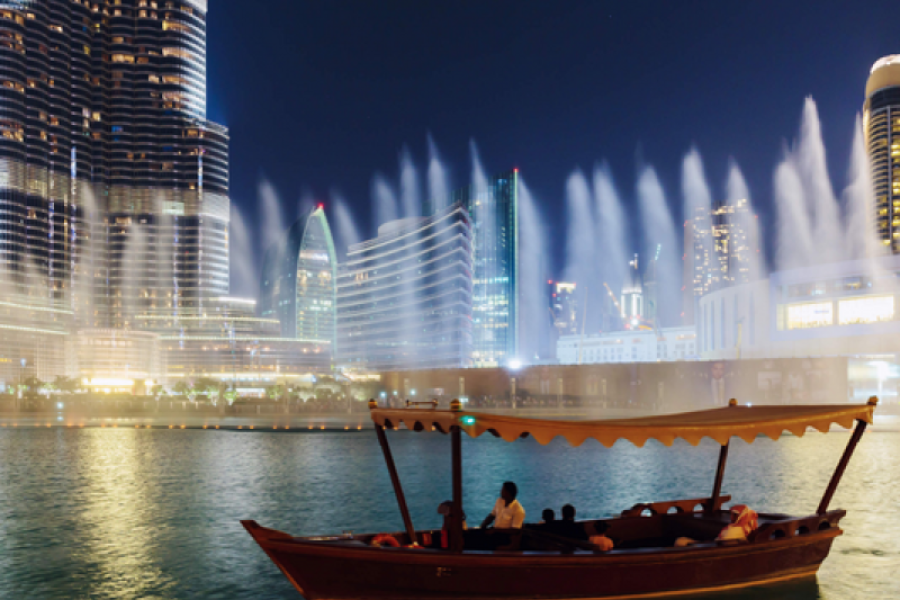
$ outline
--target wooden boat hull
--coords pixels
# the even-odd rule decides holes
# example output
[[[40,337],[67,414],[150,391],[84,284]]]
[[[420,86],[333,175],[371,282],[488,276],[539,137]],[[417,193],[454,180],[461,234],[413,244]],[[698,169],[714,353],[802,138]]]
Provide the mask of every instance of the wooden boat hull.
[[[565,555],[558,552],[490,552],[468,551],[457,553],[430,549],[378,548],[293,538],[281,532],[259,526],[253,521],[242,521],[250,534],[307,600],[432,599],[545,599],[634,598],[722,590],[813,576],[829,552],[834,538],[842,533],[839,528],[748,544],[721,546],[712,543],[683,548],[633,549],[599,553],[580,551]]]

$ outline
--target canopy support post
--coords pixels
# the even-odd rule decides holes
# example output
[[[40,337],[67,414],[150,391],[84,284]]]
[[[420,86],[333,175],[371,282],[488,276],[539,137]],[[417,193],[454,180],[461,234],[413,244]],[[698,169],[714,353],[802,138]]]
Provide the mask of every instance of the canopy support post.
[[[709,515],[718,508],[718,498],[720,497],[722,484],[730,443],[730,438],[721,446],[718,461],[712,494],[707,505],[705,512]],[[729,408],[738,406],[737,399],[731,398],[728,404]]]
[[[817,510],[817,514],[821,515],[826,513],[829,505],[851,457],[858,443],[866,429],[867,425],[866,421],[862,420],[857,420],[856,425],[849,441],[833,474],[820,503]],[[878,400],[876,396],[872,396],[868,401],[868,405],[877,405]]]
[[[458,425],[453,425],[450,431],[451,436],[452,476],[452,491],[453,501],[449,547],[452,551],[461,552],[464,546],[463,531],[463,521],[462,472],[462,454],[461,443],[462,431]],[[459,411],[461,406],[458,400],[454,400],[451,404],[451,410]]]
[[[716,510],[718,506],[718,500],[721,494],[722,483],[730,444],[730,439],[726,443],[721,446],[719,456],[712,494],[708,504],[706,512],[710,514]]]
[[[418,542],[416,535],[396,468],[383,426],[376,423],[375,428],[381,448],[382,449],[393,487],[397,500],[406,531],[410,540],[410,544]]]

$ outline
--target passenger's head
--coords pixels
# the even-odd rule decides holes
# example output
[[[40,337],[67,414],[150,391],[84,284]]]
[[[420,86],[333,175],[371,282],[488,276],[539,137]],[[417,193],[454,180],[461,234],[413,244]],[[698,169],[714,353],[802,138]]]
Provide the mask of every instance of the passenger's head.
[[[609,529],[609,524],[605,521],[600,520],[593,523],[593,527],[596,535],[604,535]]]
[[[509,481],[503,483],[501,491],[501,497],[508,502],[511,502],[516,499],[517,495],[517,488],[516,483]]]
[[[542,519],[546,524],[555,520],[555,514],[553,509],[547,508],[542,511]]]
[[[563,520],[574,520],[576,512],[575,508],[571,504],[567,504],[563,506],[561,511]]]

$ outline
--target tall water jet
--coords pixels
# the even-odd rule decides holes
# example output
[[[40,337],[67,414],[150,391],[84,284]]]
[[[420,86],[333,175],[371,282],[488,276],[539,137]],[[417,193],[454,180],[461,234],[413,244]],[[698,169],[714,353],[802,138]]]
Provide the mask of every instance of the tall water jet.
[[[885,252],[885,247],[878,238],[875,220],[875,209],[874,190],[871,172],[871,165],[865,143],[861,117],[857,114],[851,152],[851,161],[848,176],[849,183],[844,193],[847,220],[846,238],[848,259],[867,259],[871,260]]]
[[[606,282],[617,295],[623,284],[626,274],[629,253],[627,243],[628,222],[608,164],[604,162],[602,165],[595,167],[593,178],[593,191],[596,215],[595,236],[600,275],[602,280],[597,282],[598,286]],[[602,330],[612,330],[621,326],[619,313],[606,304],[601,325]],[[598,296],[609,293],[605,289],[595,286]]]
[[[840,209],[834,194],[827,168],[824,143],[822,139],[821,125],[816,105],[812,97],[807,97],[804,103],[799,144],[795,151],[797,159],[797,164],[806,197],[806,203],[812,223],[812,235],[816,254],[821,262],[831,262],[845,258],[844,243],[840,221]]]
[[[422,209],[421,195],[419,185],[419,177],[411,156],[407,148],[404,147],[400,154],[399,162],[400,172],[399,180],[400,200],[400,204],[404,218],[416,217],[421,215]]]
[[[236,204],[232,203],[231,210],[229,248],[231,259],[230,289],[232,294],[243,296],[256,297],[259,291],[259,283],[256,276],[257,268],[253,261],[254,254],[251,236],[244,219]]]
[[[519,287],[520,303],[519,308],[520,356],[528,362],[532,362],[542,359],[541,350],[549,346],[549,330],[547,326],[549,316],[547,312],[545,287],[546,273],[545,263],[546,255],[545,239],[546,235],[537,202],[521,177],[518,180],[520,255],[519,270]]]
[[[397,195],[390,183],[381,174],[376,174],[372,183],[372,197],[374,209],[374,216],[373,237],[377,235],[377,228],[386,223],[398,219],[398,206]]]
[[[482,163],[480,157],[476,142],[475,143],[474,139],[470,141],[470,151],[472,168],[471,171],[471,184],[477,196],[487,193],[488,187],[488,180]]]
[[[644,256],[651,258],[656,257],[657,288],[657,296],[661,301],[658,307],[657,318],[657,325],[668,327],[677,325],[680,311],[679,290],[681,283],[680,250],[671,211],[666,201],[665,193],[654,169],[647,165],[640,173],[637,184],[637,190],[644,233]]]
[[[746,264],[738,268],[746,268],[747,272],[746,279],[752,281],[766,277],[766,263],[763,251],[758,219],[755,213],[749,190],[743,175],[736,162],[733,158],[729,160],[728,176],[726,182],[726,202],[733,209],[735,232],[733,236],[744,235],[744,240],[732,240],[732,244],[738,243],[745,247],[736,249],[741,256],[745,257]]]
[[[261,254],[268,250],[268,246],[281,238],[284,220],[282,212],[282,205],[277,192],[269,180],[263,176],[260,180],[258,187],[258,193],[260,212],[261,231],[262,237],[260,241],[262,243]]]
[[[332,191],[331,193],[332,217],[335,227],[337,246],[338,251],[345,254],[348,248],[352,245],[358,244],[362,239],[351,212],[347,205],[345,200],[338,192]]]
[[[302,191],[296,206],[295,215],[287,225],[288,229],[296,219],[307,219],[318,203],[315,196],[311,190],[307,188]]]
[[[803,184],[793,159],[789,154],[776,168],[774,176],[774,198],[777,209],[777,230],[776,263],[779,270],[800,267],[818,262],[815,254],[812,228],[804,196]]]
[[[428,195],[427,199],[430,205],[431,215],[449,206],[451,189],[447,170],[440,157],[438,149],[430,133],[427,138],[429,158],[427,178],[428,176]]]
[[[120,281],[123,289],[119,289],[121,299],[119,324],[126,328],[137,329],[136,317],[145,313],[144,309],[147,278],[148,274],[145,270],[147,250],[147,238],[145,228],[140,224],[133,221],[127,226],[126,239],[126,245],[122,261],[119,266],[121,275]]]
[[[566,238],[566,263],[564,274],[566,280],[576,284],[576,295],[581,312],[578,316],[579,326],[591,332],[598,326],[600,314],[596,308],[601,305],[600,298],[602,298],[599,279],[595,240],[596,236],[595,221],[593,213],[593,199],[587,179],[581,170],[576,170],[569,177],[566,184],[567,218],[568,222]]]

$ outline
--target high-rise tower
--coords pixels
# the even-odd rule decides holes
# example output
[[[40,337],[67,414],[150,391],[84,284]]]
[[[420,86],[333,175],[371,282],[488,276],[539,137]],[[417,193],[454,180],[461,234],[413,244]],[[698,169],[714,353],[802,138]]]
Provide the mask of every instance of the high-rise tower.
[[[888,55],[876,61],[872,67],[866,86],[863,110],[863,126],[871,164],[876,216],[875,221],[879,239],[896,254],[900,249],[900,55]]]
[[[201,309],[205,299],[227,294],[229,286],[228,226],[229,218],[227,129],[206,120],[206,0],[0,0],[0,204],[0,259],[6,271],[0,278],[23,282],[28,292],[71,302],[80,325],[91,327],[134,327],[135,316]]]
[[[474,259],[472,320],[473,324],[472,360],[475,366],[503,366],[518,358],[519,346],[519,277],[518,176],[518,169],[514,170],[458,190],[452,195],[452,199],[466,207],[472,219]]]

